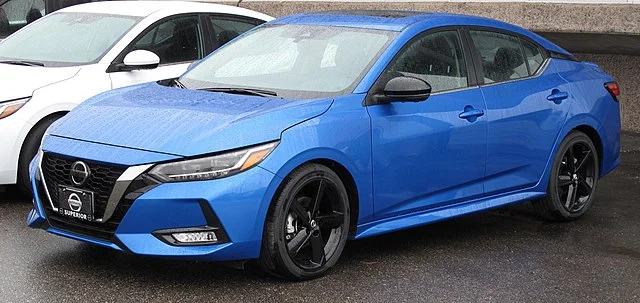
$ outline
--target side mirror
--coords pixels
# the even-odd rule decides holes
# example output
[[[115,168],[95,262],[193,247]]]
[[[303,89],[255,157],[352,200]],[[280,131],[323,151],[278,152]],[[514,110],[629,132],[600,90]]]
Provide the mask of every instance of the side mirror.
[[[432,88],[427,82],[421,79],[413,77],[399,76],[388,81],[384,88],[384,95],[378,95],[377,101],[382,103],[387,102],[418,102],[426,100],[430,96]]]
[[[124,57],[123,64],[119,65],[119,70],[122,71],[143,70],[154,69],[158,67],[160,62],[160,58],[154,53],[150,51],[144,50],[136,50],[129,53]]]

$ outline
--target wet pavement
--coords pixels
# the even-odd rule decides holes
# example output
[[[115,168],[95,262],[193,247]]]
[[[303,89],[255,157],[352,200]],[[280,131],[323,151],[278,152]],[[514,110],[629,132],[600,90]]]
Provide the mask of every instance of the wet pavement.
[[[624,135],[623,165],[600,182],[595,203],[582,220],[563,224],[545,222],[537,217],[528,203],[476,214],[410,230],[348,243],[341,260],[327,276],[316,280],[294,283],[271,278],[253,266],[243,272],[217,264],[177,261],[134,256],[92,246],[27,228],[24,220],[31,206],[29,201],[16,197],[11,190],[0,193],[0,302],[7,302],[193,302],[197,301],[220,302],[293,302],[330,301],[334,302],[499,301],[545,301],[640,302],[640,136]]]

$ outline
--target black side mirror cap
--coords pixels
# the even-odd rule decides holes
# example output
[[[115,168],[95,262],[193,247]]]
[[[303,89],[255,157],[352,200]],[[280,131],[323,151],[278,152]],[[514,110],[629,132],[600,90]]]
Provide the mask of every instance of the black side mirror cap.
[[[145,70],[150,70],[155,69],[160,65],[158,64],[154,64],[135,66],[129,66],[123,63],[114,63],[109,66],[107,70],[107,73],[116,72],[128,71]]]
[[[376,96],[375,97],[377,103],[400,102],[417,102],[424,101],[429,98],[432,88],[427,82],[419,78],[403,76],[399,76],[388,81],[384,88],[384,93]]]

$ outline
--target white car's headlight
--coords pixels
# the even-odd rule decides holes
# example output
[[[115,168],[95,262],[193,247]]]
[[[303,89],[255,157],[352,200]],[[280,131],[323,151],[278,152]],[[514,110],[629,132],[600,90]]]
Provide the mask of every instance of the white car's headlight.
[[[277,146],[278,142],[269,143],[229,152],[222,154],[206,157],[156,165],[148,174],[164,182],[172,182],[195,181],[216,179],[234,175],[255,166],[268,156],[271,151]]]
[[[2,102],[0,102],[0,119],[7,117],[18,111],[19,109],[31,99],[31,97],[28,97],[24,98],[18,99]]]

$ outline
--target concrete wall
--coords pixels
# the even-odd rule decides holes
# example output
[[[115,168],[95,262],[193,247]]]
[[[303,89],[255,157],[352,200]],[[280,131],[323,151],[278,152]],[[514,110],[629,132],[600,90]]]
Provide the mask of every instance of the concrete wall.
[[[636,132],[640,132],[640,56],[611,55],[595,54],[575,54],[580,59],[586,61],[598,63],[602,68],[615,77],[621,88],[621,95],[619,98],[621,105],[621,116],[624,130]]]
[[[242,0],[239,6],[259,11],[277,17],[290,14],[309,11],[361,9],[389,9],[460,13],[489,17],[518,25],[538,32],[559,34],[553,40],[568,49],[580,54],[581,43],[601,37],[597,44],[601,46],[598,55],[578,54],[579,58],[600,64],[604,69],[615,77],[621,86],[622,92],[621,100],[623,130],[640,132],[640,50],[640,5],[626,4],[583,4],[518,2],[514,3],[496,2],[434,2],[422,0],[411,2],[402,2],[402,0],[380,1],[355,0],[349,1],[286,1]],[[563,41],[569,41],[568,37],[577,37],[582,34],[584,39],[573,39],[572,45],[563,45]],[[236,4],[236,0],[221,3]],[[594,47],[586,48],[593,51]],[[624,36],[628,39],[619,39]]]
[[[640,34],[640,6],[631,4],[578,4],[518,2],[514,3],[494,2],[441,2],[419,1],[408,2],[386,1],[371,2],[357,1],[259,1],[245,0],[240,3],[241,7],[257,10],[275,17],[307,11],[352,9],[393,9],[459,13],[484,16],[516,24],[537,31],[590,32],[598,32],[633,33]]]

